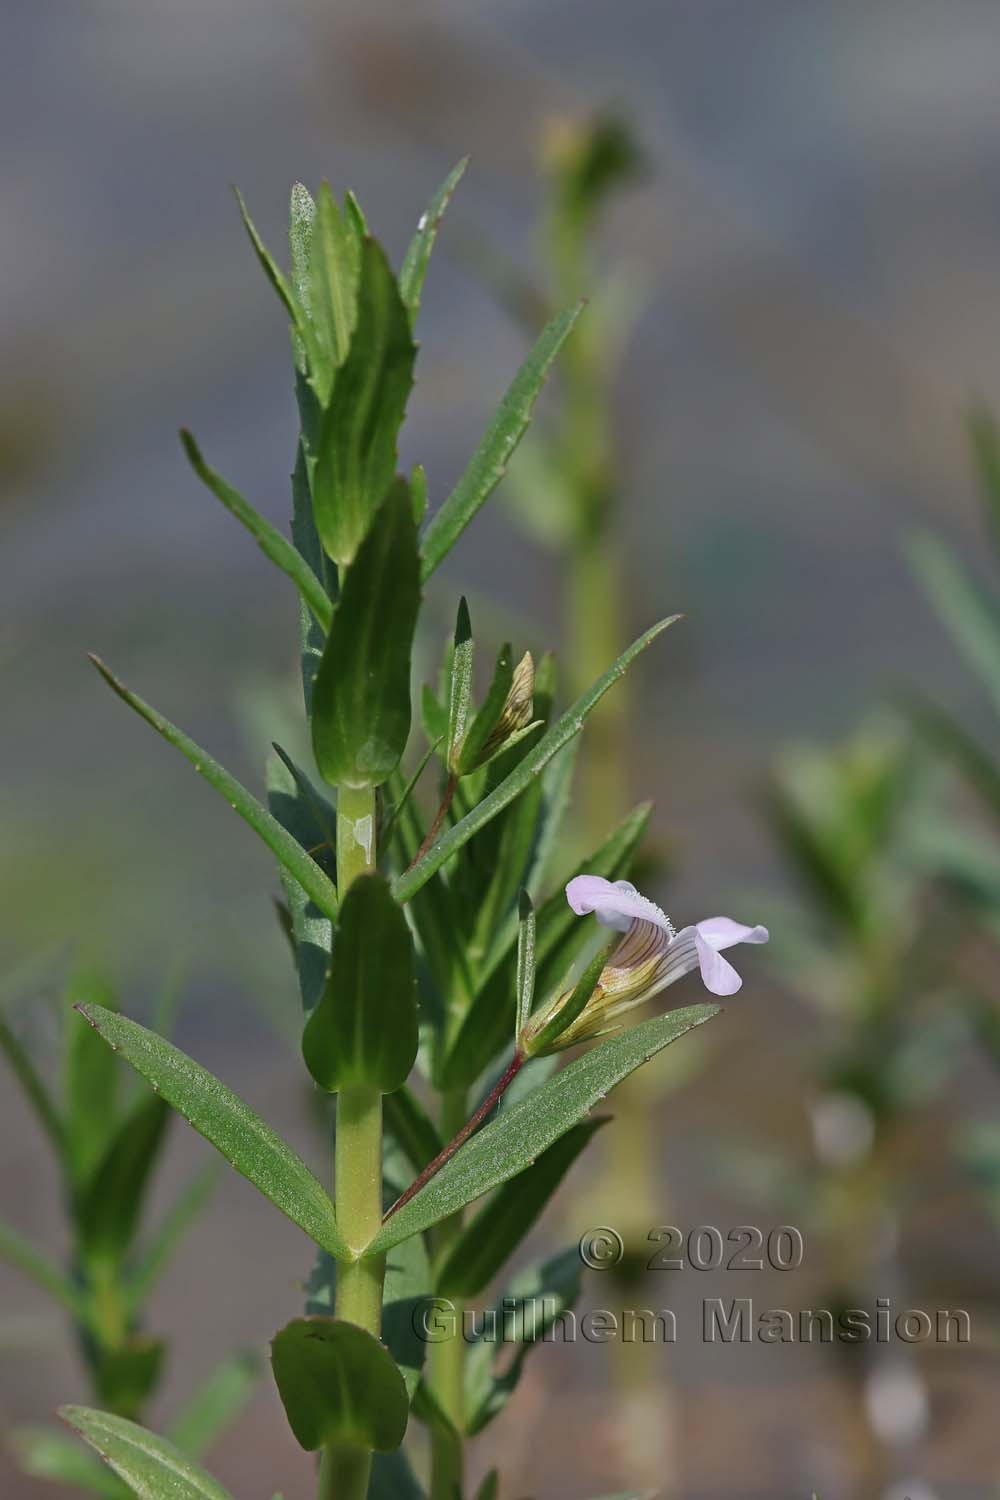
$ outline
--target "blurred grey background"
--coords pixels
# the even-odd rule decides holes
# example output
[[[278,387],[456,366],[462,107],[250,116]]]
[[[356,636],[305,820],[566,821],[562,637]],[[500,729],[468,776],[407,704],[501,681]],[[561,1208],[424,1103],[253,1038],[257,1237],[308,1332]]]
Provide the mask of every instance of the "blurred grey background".
[[[111,971],[135,1013],[179,962],[188,976],[180,1039],[313,1154],[316,1140],[293,1049],[296,999],[268,902],[276,885],[266,853],[176,756],[108,695],[84,659],[90,649],[257,788],[267,743],[294,713],[294,599],[261,556],[188,472],[175,433],[190,424],[210,461],[276,522],[285,520],[295,429],[283,318],[247,246],[227,184],[238,183],[267,242],[280,251],[291,180],[353,187],[397,262],[428,194],[461,154],[473,158],[432,262],[421,322],[422,354],[403,458],[427,465],[432,507],[449,491],[526,344],[458,251],[465,236],[488,236],[528,268],[536,255],[539,142],[549,117],[615,106],[629,118],[650,159],[646,179],[618,201],[605,241],[650,292],[627,354],[619,408],[630,504],[623,518],[634,627],[679,608],[688,616],[640,666],[633,789],[657,800],[657,833],[678,859],[671,900],[682,921],[727,906],[753,921],[751,890],[777,877],[756,804],[763,768],[788,737],[843,734],[886,686],[915,675],[956,704],[973,698],[907,571],[899,543],[912,524],[931,524],[974,555],[980,536],[963,423],[969,397],[1000,392],[1000,9],[993,0],[616,0],[434,0],[422,5],[193,0],[141,7],[118,0],[6,0],[2,12],[0,523],[2,529],[0,961],[7,970],[38,949],[92,953]],[[834,1371],[820,1350],[773,1352],[747,1372],[735,1352],[684,1348],[670,1358],[687,1422],[689,1498],[837,1492]],[[296,1308],[310,1247],[240,1181],[227,1182],[162,1290],[158,1326],[176,1329],[170,1402],[224,1345],[260,1345]],[[570,1498],[624,1483],[602,1417],[603,1352],[543,1352],[491,1443],[507,1446],[514,1484]],[[720,1074],[676,1100],[671,1216],[693,1224],[729,1211],[699,1153],[725,1099],[742,1113],[775,1108],[752,1084],[780,1076],[780,1049],[801,1021],[760,974],[731,1008]],[[493,503],[433,583],[442,630],[460,583],[523,621],[517,634],[543,646],[558,628],[560,569]],[[0,1388],[5,1425],[38,1419],[80,1390],[54,1313],[1,1267]],[[1000,1457],[986,1414],[998,1390],[996,1365],[978,1348],[921,1464],[946,1500],[982,1495]],[[306,1497],[311,1476],[267,1387],[214,1464],[238,1496]],[[2,1214],[58,1250],[52,1179],[42,1145],[6,1081],[0,1094]],[[538,1473],[512,1455],[518,1441],[538,1452],[542,1421],[563,1422]],[[175,1182],[206,1149],[178,1127],[168,1170]],[[0,1455],[0,1491],[13,1500],[58,1493],[20,1479]],[[806,1129],[790,1101],[784,1127]]]

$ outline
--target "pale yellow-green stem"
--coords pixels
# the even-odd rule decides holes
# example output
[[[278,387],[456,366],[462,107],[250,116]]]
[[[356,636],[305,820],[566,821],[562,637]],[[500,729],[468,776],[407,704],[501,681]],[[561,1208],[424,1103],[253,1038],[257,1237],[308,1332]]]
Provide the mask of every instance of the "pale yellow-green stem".
[[[379,1091],[361,1086],[342,1090],[337,1099],[334,1181],[338,1227],[351,1248],[364,1247],[379,1230],[382,1216],[382,1100]],[[339,900],[343,900],[353,879],[375,868],[375,794],[372,788],[357,789],[340,786],[337,803],[337,878]],[[351,1263],[341,1262],[337,1268],[335,1316],[359,1326],[376,1337],[380,1335],[384,1257],[372,1257]],[[368,1450],[333,1445],[324,1452],[320,1467],[318,1500],[366,1500],[372,1457]]]

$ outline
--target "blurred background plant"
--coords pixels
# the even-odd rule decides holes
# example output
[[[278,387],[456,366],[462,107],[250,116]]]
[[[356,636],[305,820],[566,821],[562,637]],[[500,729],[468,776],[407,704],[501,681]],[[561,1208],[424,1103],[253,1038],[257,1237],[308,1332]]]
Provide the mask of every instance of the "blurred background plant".
[[[545,412],[528,434],[503,492],[513,514],[527,535],[560,563],[562,656],[573,692],[580,692],[631,637],[630,579],[625,546],[624,510],[636,480],[631,454],[620,437],[621,366],[651,290],[642,268],[607,228],[608,210],[648,171],[640,144],[622,114],[600,113],[552,118],[542,132],[540,161],[543,195],[534,273],[502,259],[494,249],[466,236],[465,257],[516,320],[536,332],[557,308],[585,301],[588,309],[568,341]],[[616,1093],[616,1132],[595,1144],[599,1167],[569,1211],[614,1224],[628,1249],[606,1280],[623,1299],[618,1311],[640,1287],[649,1228],[670,1212],[663,1174],[669,1175],[670,1150],[656,1112],[671,1092],[696,1075],[710,1041],[698,1036],[658,1067],[635,1074]],[[618,1447],[634,1483],[656,1485],[665,1498],[679,1493],[678,1437],[665,1350],[647,1344],[618,1342],[612,1346]],[[597,845],[609,818],[617,821],[628,809],[633,762],[634,683],[627,680],[594,711],[590,736],[577,753],[573,782],[576,850]],[[656,848],[643,850],[637,880],[662,898],[667,862]]]
[[[963,714],[934,696],[923,683],[901,693],[902,706],[925,748],[947,774],[946,796],[924,812],[918,826],[917,857],[956,930],[951,998],[955,1013],[964,1018],[983,1057],[989,1061],[995,1082],[1000,1063],[1000,837],[1000,758],[995,747],[1000,704],[1000,431],[991,412],[980,406],[969,417],[970,446],[982,501],[982,534],[973,565],[940,537],[924,530],[911,536],[907,547],[912,569],[978,698]],[[954,1129],[950,1141],[963,1172],[975,1186],[995,1229],[1000,1227],[1000,1135],[995,1094],[988,1094]],[[977,1284],[975,1299],[995,1339],[1000,1311],[994,1286]],[[961,1276],[952,1268],[951,1285]]]
[[[31,972],[11,975],[0,991],[0,1050],[53,1154],[59,1171],[67,1244],[66,1265],[22,1236],[12,1224],[0,1223],[0,1257],[40,1288],[64,1314],[86,1377],[82,1395],[121,1417],[140,1421],[167,1375],[168,1341],[148,1332],[148,1306],[158,1282],[207,1201],[219,1174],[212,1164],[193,1177],[156,1224],[149,1221],[148,1194],[172,1113],[159,1095],[128,1083],[114,1056],[73,1007],[87,1001],[118,1008],[108,983],[82,969],[59,994],[52,971],[35,963]],[[175,1443],[194,1457],[207,1450],[248,1401],[259,1376],[259,1359],[245,1352],[223,1359],[205,1380],[187,1392],[169,1430]],[[96,1458],[58,1428],[26,1427],[14,1430],[8,1437],[24,1473],[114,1500],[132,1493]],[[157,1025],[170,1027],[177,986],[169,985],[156,1009]],[[55,1071],[57,1086],[44,1076]]]

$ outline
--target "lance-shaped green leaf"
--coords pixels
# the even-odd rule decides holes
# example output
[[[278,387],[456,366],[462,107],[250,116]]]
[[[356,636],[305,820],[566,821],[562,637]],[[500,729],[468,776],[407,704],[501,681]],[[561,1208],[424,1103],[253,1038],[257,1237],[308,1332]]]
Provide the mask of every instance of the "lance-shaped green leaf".
[[[272,1341],[272,1369],[292,1432],[302,1448],[311,1452],[331,1443],[389,1453],[400,1446],[408,1420],[409,1402],[403,1378],[385,1347],[367,1331],[341,1320],[316,1317],[293,1320]]]
[[[406,482],[398,479],[387,495],[376,520],[346,574],[313,691],[312,739],[317,766],[326,782],[358,788],[382,784],[397,766],[406,747],[410,726],[410,658],[420,596],[415,530]]]
[[[504,396],[496,416],[456,486],[430,522],[422,547],[422,576],[423,582],[435,571],[505,474],[510,459],[529,424],[534,404],[543,386],[552,363],[572,329],[583,303],[557,316],[547,325]]]
[[[500,1413],[519,1381],[527,1357],[543,1340],[562,1315],[573,1307],[581,1292],[582,1268],[578,1247],[571,1248],[538,1265],[533,1265],[520,1272],[506,1288],[496,1307],[481,1320],[483,1332],[468,1351],[466,1362],[466,1434],[473,1437]],[[507,1362],[503,1356],[513,1347],[514,1357]]]
[[[354,879],[340,909],[329,984],[306,1024],[302,1046],[304,1059],[315,1081],[331,1093],[353,1086],[365,1086],[389,1094],[403,1085],[413,1066],[418,1048],[418,1022],[412,937],[402,908],[396,903],[383,876],[370,873]]]
[[[660,634],[680,617],[674,616],[658,623],[638,638],[577,702],[564,713],[500,785],[453,827],[441,836],[414,867],[398,878],[394,884],[394,892],[398,900],[406,901],[472,837],[523,792],[549,761],[581,731],[588,715],[634,660]]]
[[[254,509],[243,497],[206,463],[192,435],[182,428],[181,438],[189,463],[205,485],[250,533],[265,556],[287,575],[298,591],[301,598],[324,631],[329,628],[333,607],[325,588],[291,541]]]
[[[260,1361],[254,1353],[242,1352],[227,1356],[197,1385],[172,1423],[167,1436],[178,1447],[194,1458],[200,1457],[246,1405],[258,1384],[261,1371]]]
[[[260,265],[272,287],[278,296],[296,329],[301,331],[303,319],[302,310],[298,303],[290,285],[264,244],[250,216],[245,202],[239,190],[234,188],[243,223]]]
[[[520,1173],[589,1112],[615,1085],[666,1046],[719,1011],[714,1005],[698,1005],[670,1012],[607,1039],[548,1080],[520,1104],[501,1114],[468,1141],[408,1203],[387,1219],[366,1250],[366,1255],[381,1253],[412,1234],[424,1230]]]
[[[474,650],[470,615],[464,595],[459,602],[450,667],[446,757],[448,768],[457,773],[463,743],[469,726],[471,705]]]
[[[119,1123],[78,1203],[77,1218],[79,1232],[88,1252],[95,1255],[121,1257],[128,1248],[134,1235],[150,1177],[162,1147],[169,1118],[168,1105],[162,1097],[153,1094],[140,1098]]]
[[[299,883],[321,911],[331,918],[336,916],[337,900],[335,887],[298,843],[264,807],[226,770],[200,747],[142,699],[128,690],[97,657],[91,656],[93,663],[111,689],[166,740],[181,752],[210,785],[228,801],[231,808],[253,829],[286,869]]]
[[[87,1182],[105,1150],[118,1118],[120,1071],[108,1049],[73,1009],[77,1003],[94,1002],[111,1009],[117,1009],[116,997],[105,979],[92,971],[82,970],[72,975],[64,1001],[63,1030],[62,1090],[66,1115],[65,1134],[67,1164],[72,1182],[80,1187]]]
[[[80,1006],[81,1013],[108,1043],[239,1172],[317,1244],[339,1258],[354,1258],[338,1231],[333,1205],[323,1188],[295,1152],[228,1087],[176,1047],[132,1021],[96,1005]]]
[[[41,1251],[8,1226],[0,1223],[0,1259],[15,1267],[76,1317],[80,1317],[82,1313],[82,1303],[78,1290],[60,1268]]]
[[[390,1454],[374,1454],[367,1500],[425,1500],[425,1494],[417,1480],[404,1450],[400,1449]]]
[[[515,987],[514,952],[518,928],[512,920],[498,938],[473,1000],[443,1062],[438,1083],[444,1089],[470,1086],[508,1041],[515,1018]],[[539,906],[536,916],[536,993],[544,996],[558,983],[590,939],[586,929],[573,914],[561,886]],[[648,825],[652,804],[645,803],[633,810],[600,846],[583,860],[571,874],[596,873],[612,881],[625,877]]]
[[[516,972],[516,1015],[515,1036],[520,1034],[531,1012],[534,996],[535,974],[536,919],[530,896],[526,890],[522,890],[519,899],[519,917]]]
[[[325,405],[337,370],[346,359],[358,316],[358,289],[360,269],[360,247],[355,225],[339,208],[328,183],[323,182],[317,194],[309,246],[308,277],[309,313],[321,356],[322,368],[311,371],[312,382]]]
[[[131,1421],[103,1412],[79,1406],[62,1406],[58,1413],[102,1458],[141,1500],[233,1500],[228,1492],[209,1474],[173,1444]]]
[[[577,1124],[546,1150],[527,1170],[503,1185],[463,1227],[458,1239],[450,1244],[447,1256],[437,1273],[437,1292],[449,1297],[472,1298],[480,1294],[529,1232],[570,1168],[598,1129],[608,1121],[606,1117]]]
[[[994,705],[1000,711],[1000,609],[993,600],[986,597],[949,548],[931,535],[920,533],[911,538],[908,548],[909,558],[935,611],[971,668],[977,672],[989,691]]]
[[[441,222],[449,202],[468,164],[467,156],[451,171],[432,198],[420,219],[403,261],[399,281],[400,294],[410,313],[411,323],[415,324],[420,305],[423,285],[427,268]]]
[[[357,320],[345,360],[337,371],[333,393],[320,418],[313,447],[311,439],[307,453],[314,518],[326,553],[340,565],[351,562],[372,525],[396,471],[397,442],[412,384],[416,350],[410,334],[409,318],[383,250],[370,238],[362,246]],[[407,504],[412,516],[412,502],[407,492]]]
[[[298,181],[293,184],[290,196],[289,219],[290,283],[298,306],[311,318],[311,274],[312,242],[316,213],[315,201],[304,184]]]

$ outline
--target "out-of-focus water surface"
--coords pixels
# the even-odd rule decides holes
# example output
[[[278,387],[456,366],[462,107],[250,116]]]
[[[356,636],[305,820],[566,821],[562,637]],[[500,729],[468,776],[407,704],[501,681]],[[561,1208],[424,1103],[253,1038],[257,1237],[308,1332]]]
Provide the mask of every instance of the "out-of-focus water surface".
[[[830,5],[819,0],[561,0],[320,5],[301,0],[177,0],[169,6],[8,2],[3,20],[0,429],[3,964],[64,944],[104,958],[136,1011],[180,959],[191,975],[180,1038],[316,1159],[316,1139],[293,1050],[261,1015],[294,1020],[296,1002],[268,902],[276,884],[265,852],[177,757],[107,694],[84,659],[91,649],[256,787],[267,744],[294,710],[294,603],[280,578],[186,470],[175,429],[190,424],[211,461],[276,522],[285,520],[295,428],[283,320],[244,240],[228,184],[238,182],[267,241],[280,246],[291,180],[353,186],[396,259],[430,190],[465,151],[474,158],[433,260],[422,316],[422,355],[403,459],[426,463],[433,506],[447,493],[522,353],[525,340],[455,250],[474,231],[531,265],[539,200],[537,146],[547,117],[615,104],[630,116],[653,170],[613,213],[606,240],[650,292],[626,359],[619,405],[629,504],[621,518],[634,629],[678,608],[688,617],[641,663],[633,749],[635,794],[657,798],[657,833],[678,859],[671,902],[683,919],[720,907],[752,920],[754,893],[778,877],[756,805],[763,768],[788,736],[841,735],[885,688],[915,675],[955,704],[974,700],[907,572],[899,544],[910,526],[930,523],[974,556],[980,535],[962,422],[969,396],[1000,393],[1000,10],[988,0]],[[668,1358],[682,1395],[687,1500],[839,1492],[836,1368],[827,1350],[708,1350],[686,1343]],[[310,1247],[241,1182],[228,1182],[157,1299],[158,1327],[177,1327],[166,1411],[220,1345],[262,1342],[297,1309]],[[705,1142],[728,1131],[804,1132],[790,1044],[806,1024],[758,968],[729,1015],[714,1068],[670,1106],[664,1178],[681,1223],[714,1222],[756,1207],[714,1179]],[[623,1487],[605,1400],[606,1352],[542,1352],[495,1437],[521,1489],[566,1498]],[[495,501],[432,584],[433,605],[444,622],[460,585],[524,621],[517,634],[543,645],[558,631],[560,563],[526,541]],[[1,1267],[0,1396],[9,1423],[40,1420],[58,1401],[82,1395],[55,1313]],[[949,1500],[981,1495],[1000,1461],[986,1415],[997,1394],[997,1371],[984,1346],[950,1364],[921,1472]],[[215,1468],[239,1496],[310,1493],[310,1462],[294,1448],[269,1387],[218,1453]],[[3,1216],[58,1249],[51,1170],[20,1102],[0,1092]],[[178,1127],[168,1170],[175,1182],[204,1149]],[[56,1492],[21,1479],[0,1456],[0,1490],[14,1500]],[[669,1292],[691,1308],[702,1286]]]

